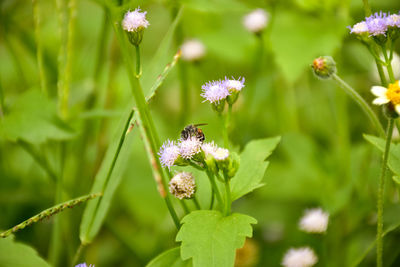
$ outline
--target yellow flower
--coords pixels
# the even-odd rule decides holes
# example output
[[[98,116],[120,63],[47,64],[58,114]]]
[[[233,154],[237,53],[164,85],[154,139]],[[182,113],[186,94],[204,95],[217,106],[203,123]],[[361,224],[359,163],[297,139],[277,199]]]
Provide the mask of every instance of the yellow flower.
[[[400,81],[396,81],[395,83],[389,84],[388,88],[387,88],[380,86],[372,86],[371,91],[376,97],[373,102],[373,104],[377,105],[381,105],[386,104],[390,102],[393,106],[397,113],[400,114]]]

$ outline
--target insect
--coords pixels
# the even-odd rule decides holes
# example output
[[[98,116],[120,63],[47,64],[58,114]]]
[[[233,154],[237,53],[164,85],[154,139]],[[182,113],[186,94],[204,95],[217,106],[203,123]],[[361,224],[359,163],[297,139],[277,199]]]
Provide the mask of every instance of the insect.
[[[182,140],[186,140],[190,138],[191,137],[195,137],[201,142],[203,142],[205,140],[205,136],[202,130],[196,126],[208,125],[205,123],[201,123],[203,124],[191,124],[185,127],[181,132],[181,138]]]

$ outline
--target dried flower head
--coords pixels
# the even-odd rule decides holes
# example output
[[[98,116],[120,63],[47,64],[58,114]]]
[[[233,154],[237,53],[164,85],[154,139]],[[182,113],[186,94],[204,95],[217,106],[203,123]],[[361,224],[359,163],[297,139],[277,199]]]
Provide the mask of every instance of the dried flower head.
[[[202,143],[197,137],[193,136],[190,137],[190,138],[183,140],[181,138],[179,145],[179,152],[182,158],[186,159],[190,159],[201,151],[201,147]]]
[[[137,8],[133,11],[129,11],[126,13],[122,22],[122,26],[125,31],[132,32],[136,32],[148,27],[149,23],[146,19],[146,11],[144,12],[139,12],[142,10],[139,8]]]
[[[364,21],[357,23],[352,27],[350,26],[347,27],[350,29],[350,33],[361,35],[360,34],[368,33],[368,27],[366,22]]]
[[[387,14],[382,12],[376,13],[374,14],[369,17],[366,18],[366,24],[369,32],[371,36],[386,35],[386,32],[388,28],[387,21]]]
[[[212,81],[203,85],[202,88],[203,93],[201,95],[205,100],[203,101],[208,101],[211,103],[218,103],[222,100],[226,99],[226,97],[230,94],[228,89],[225,87],[224,82],[220,81]]]
[[[205,47],[202,42],[198,40],[192,39],[194,40],[189,40],[184,42],[181,47],[182,57],[184,60],[189,61],[197,61],[204,57],[205,53]]]
[[[257,34],[261,32],[267,25],[269,20],[269,16],[267,12],[265,10],[261,9],[256,9],[250,13],[245,16],[243,20],[243,23],[246,29],[249,31]]]
[[[173,177],[169,183],[169,189],[171,194],[180,199],[187,198],[185,199],[190,198],[194,195],[196,186],[194,178],[192,174],[188,172],[182,172],[178,173]]]
[[[328,224],[329,216],[329,214],[325,212],[321,209],[318,208],[314,209],[306,210],[304,215],[301,219],[299,223],[299,225],[300,229],[306,232],[311,233],[322,233],[326,232]]]
[[[242,89],[245,85],[244,84],[245,80],[244,77],[239,77],[237,80],[232,77],[232,79],[229,79],[225,78],[224,82],[223,80],[224,85],[230,92],[235,91],[233,92],[238,92],[242,90]]]
[[[179,158],[180,154],[180,150],[179,148],[174,141],[166,140],[160,149],[159,154],[160,161],[162,166],[164,167],[168,167],[169,168],[174,165],[175,161]]]
[[[388,88],[387,88],[380,86],[373,86],[370,91],[377,97],[373,100],[373,104],[377,105],[381,105],[386,104],[390,102],[393,106],[396,112],[400,115],[400,81],[396,81],[395,83],[389,84]]]
[[[318,260],[318,259],[315,253],[311,248],[307,247],[302,247],[296,249],[292,248],[286,253],[282,261],[282,265],[285,267],[310,267],[316,264]]]

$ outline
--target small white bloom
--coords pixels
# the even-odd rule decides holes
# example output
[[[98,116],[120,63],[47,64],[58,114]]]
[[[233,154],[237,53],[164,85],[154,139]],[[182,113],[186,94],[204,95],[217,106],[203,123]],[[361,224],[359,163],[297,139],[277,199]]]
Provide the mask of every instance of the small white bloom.
[[[204,57],[205,53],[205,47],[201,41],[192,39],[194,40],[189,40],[184,42],[181,47],[182,57],[184,60],[189,61],[196,61]]]
[[[373,100],[373,104],[378,105],[382,105],[387,103],[390,102],[390,98],[389,100],[386,94],[387,92],[387,88],[380,86],[374,86],[371,88],[371,92],[377,97]]]
[[[149,23],[146,19],[146,11],[144,12],[139,12],[142,10],[139,8],[137,8],[133,11],[129,11],[126,13],[122,22],[122,26],[125,31],[132,32],[137,32],[137,31],[148,27]]]
[[[188,172],[182,172],[178,173],[173,177],[169,183],[169,189],[171,193],[172,194],[176,197],[180,199],[187,198],[191,198],[193,195],[195,191],[196,186],[195,184],[195,180],[192,174]]]
[[[330,215],[322,210],[322,209],[319,208],[315,209],[306,210],[304,215],[301,219],[299,225],[300,229],[306,232],[311,233],[322,233],[326,232],[328,224],[329,216]]]
[[[216,146],[213,141],[212,142],[204,143],[202,144],[201,149],[204,151],[205,155],[211,155],[215,152],[216,148]]]
[[[194,136],[187,139],[183,140],[180,141],[179,146],[179,151],[182,158],[187,159],[191,159],[192,157],[200,152],[202,143],[203,142],[199,141],[197,137]]]
[[[247,30],[254,33],[258,33],[260,32],[266,27],[269,20],[269,16],[267,12],[265,10],[261,9],[256,9],[244,17],[243,22],[244,25]]]
[[[286,253],[282,261],[282,265],[285,267],[310,267],[316,264],[318,260],[318,259],[315,253],[311,248],[307,247],[302,247],[296,249],[292,248]]]
[[[224,81],[223,81],[226,88],[230,91],[241,91],[244,86],[245,86],[244,83],[245,80],[244,77],[242,78],[240,78],[237,80],[233,78],[234,79],[227,79],[226,77]]]
[[[214,156],[215,160],[220,161],[222,161],[228,158],[229,156],[229,150],[227,149],[221,148],[217,148],[212,155]]]
[[[211,103],[218,103],[226,98],[226,97],[231,94],[222,81],[212,81],[202,85],[202,89],[203,93],[201,95],[205,100],[203,101],[208,101]]]
[[[169,168],[174,165],[174,162],[180,157],[179,148],[173,141],[167,140],[162,146],[159,152],[160,162],[163,167],[167,167]]]
[[[350,31],[350,33],[359,34],[367,33],[368,31],[368,27],[366,22],[364,21],[357,23],[352,27],[349,27]]]

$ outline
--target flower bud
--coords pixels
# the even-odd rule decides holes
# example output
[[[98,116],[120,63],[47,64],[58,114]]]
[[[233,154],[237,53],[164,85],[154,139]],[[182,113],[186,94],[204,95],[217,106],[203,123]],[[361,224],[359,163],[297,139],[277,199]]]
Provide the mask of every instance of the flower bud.
[[[194,178],[192,174],[188,172],[182,172],[178,173],[173,177],[169,183],[169,189],[171,194],[180,199],[187,199],[193,197],[195,190],[196,186]]]
[[[225,165],[223,170],[224,174],[224,176],[230,179],[234,177],[238,170],[240,165],[240,157],[237,153],[233,152],[231,152],[229,157]]]
[[[122,26],[123,28],[127,33],[129,40],[133,45],[137,46],[141,43],[143,36],[143,32],[145,28],[149,25],[149,23],[146,19],[146,13],[148,12],[141,12],[140,8],[138,8],[133,11],[129,11],[126,13],[122,22]]]
[[[333,74],[336,74],[336,63],[331,56],[322,56],[317,58],[313,61],[312,67],[315,75],[319,78],[323,79],[327,79],[331,78]]]

